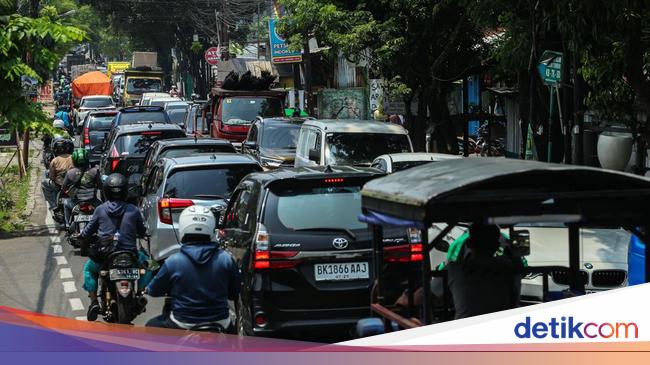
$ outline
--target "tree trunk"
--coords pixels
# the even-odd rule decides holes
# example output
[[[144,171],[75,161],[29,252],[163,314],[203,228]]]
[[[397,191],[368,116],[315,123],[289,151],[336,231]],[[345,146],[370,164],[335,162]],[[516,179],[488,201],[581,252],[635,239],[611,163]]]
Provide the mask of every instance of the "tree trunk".
[[[312,92],[312,73],[311,56],[309,42],[309,38],[307,35],[306,41],[303,46],[304,51],[303,58],[305,74],[304,73],[305,85],[305,99],[307,103],[307,111],[310,116],[314,115],[314,104]]]

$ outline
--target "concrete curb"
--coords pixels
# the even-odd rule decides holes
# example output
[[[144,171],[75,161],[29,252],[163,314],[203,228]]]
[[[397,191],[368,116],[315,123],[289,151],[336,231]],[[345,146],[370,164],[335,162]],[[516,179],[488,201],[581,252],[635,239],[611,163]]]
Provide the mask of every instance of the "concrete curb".
[[[43,175],[44,166],[41,164],[43,151],[41,141],[32,141],[32,155],[29,160],[30,171],[29,192],[24,214],[30,219],[30,224],[35,225],[36,223],[31,220],[33,214],[36,207],[37,199],[44,199],[40,188]]]

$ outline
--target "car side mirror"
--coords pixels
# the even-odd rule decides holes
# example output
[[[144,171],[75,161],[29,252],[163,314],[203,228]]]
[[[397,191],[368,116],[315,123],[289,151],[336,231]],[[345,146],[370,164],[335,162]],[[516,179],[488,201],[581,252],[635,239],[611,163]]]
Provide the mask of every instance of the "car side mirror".
[[[530,232],[527,230],[513,230],[510,237],[513,251],[514,256],[526,256],[530,255]]]
[[[310,149],[309,152],[308,156],[310,161],[314,161],[315,163],[320,164],[320,151],[315,149]]]
[[[244,143],[244,147],[251,150],[257,150],[258,148],[258,146],[256,142],[254,141],[245,141]]]

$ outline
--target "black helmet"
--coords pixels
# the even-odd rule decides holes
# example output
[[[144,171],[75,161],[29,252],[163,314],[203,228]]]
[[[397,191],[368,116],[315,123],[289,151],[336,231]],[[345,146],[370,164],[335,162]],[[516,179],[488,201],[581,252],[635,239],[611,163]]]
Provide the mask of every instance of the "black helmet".
[[[105,198],[110,201],[125,201],[128,195],[128,179],[123,175],[119,173],[113,173],[106,178],[103,185],[103,193]]]
[[[54,141],[52,145],[52,151],[55,157],[64,154],[70,154],[73,152],[74,148],[74,143],[70,140],[65,138],[59,137],[57,137]]]

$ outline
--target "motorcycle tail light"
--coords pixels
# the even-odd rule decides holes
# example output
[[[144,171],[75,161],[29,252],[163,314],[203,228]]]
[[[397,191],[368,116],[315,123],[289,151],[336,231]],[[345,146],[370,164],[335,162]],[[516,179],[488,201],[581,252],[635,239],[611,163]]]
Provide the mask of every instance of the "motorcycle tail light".
[[[91,213],[93,212],[95,208],[92,204],[88,203],[80,203],[79,208],[80,211],[84,213]]]

